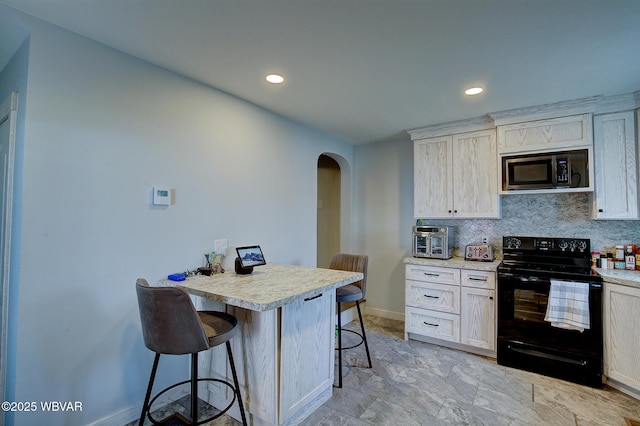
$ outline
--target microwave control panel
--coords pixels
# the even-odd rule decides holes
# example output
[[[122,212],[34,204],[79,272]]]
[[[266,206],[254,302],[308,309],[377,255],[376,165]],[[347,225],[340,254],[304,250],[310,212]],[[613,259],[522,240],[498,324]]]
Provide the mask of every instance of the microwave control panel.
[[[565,157],[557,157],[557,184],[569,184],[570,167],[569,163],[569,159]]]

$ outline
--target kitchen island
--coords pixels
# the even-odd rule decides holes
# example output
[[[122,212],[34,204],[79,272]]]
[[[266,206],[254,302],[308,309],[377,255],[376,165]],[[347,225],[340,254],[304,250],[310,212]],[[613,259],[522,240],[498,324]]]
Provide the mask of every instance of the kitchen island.
[[[231,341],[244,403],[249,423],[253,425],[284,425],[297,424],[331,397],[334,377],[335,289],[363,279],[362,273],[288,265],[268,264],[255,268],[253,274],[241,275],[230,272],[208,276],[197,276],[178,283],[162,280],[160,285],[177,285],[193,295],[196,309],[225,311],[238,319],[238,333]],[[230,381],[231,376],[223,344],[199,355],[199,368],[202,377],[210,377]],[[228,387],[216,382],[208,382],[206,391],[199,389],[199,395],[213,406],[224,407],[232,400],[233,394]],[[236,419],[241,418],[235,403],[229,414]]]

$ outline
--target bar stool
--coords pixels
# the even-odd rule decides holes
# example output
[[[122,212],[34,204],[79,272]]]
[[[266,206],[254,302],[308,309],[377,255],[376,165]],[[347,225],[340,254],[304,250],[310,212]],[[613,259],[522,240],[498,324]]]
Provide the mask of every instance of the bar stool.
[[[338,347],[337,349],[339,358],[338,363],[339,369],[338,388],[342,388],[342,351],[355,348],[364,343],[368,361],[368,368],[372,368],[372,364],[359,302],[365,297],[366,291],[368,256],[339,253],[335,255],[330,264],[330,269],[334,269],[357,272],[361,272],[364,276],[362,280],[336,289],[336,300],[338,304]],[[361,334],[355,331],[346,329],[342,329],[341,312],[341,304],[348,302],[355,302],[361,327]],[[353,333],[359,336],[361,340],[358,344],[344,348],[342,346],[342,331]]]
[[[234,362],[229,341],[237,332],[237,320],[234,316],[221,312],[196,310],[188,294],[178,287],[151,287],[145,279],[139,278],[136,283],[136,287],[143,337],[146,347],[156,353],[139,422],[142,426],[146,415],[153,424],[161,424],[151,416],[151,406],[158,397],[171,389],[187,383],[191,384],[191,425],[198,425],[208,422],[225,414],[237,399],[243,425],[247,424]],[[191,354],[191,378],[166,388],[149,401],[159,361],[161,354]],[[214,381],[224,384],[233,390],[234,398],[226,408],[219,413],[205,420],[199,421],[197,412],[198,394],[197,386],[199,381]],[[234,385],[226,381],[212,378],[198,378],[198,353],[208,349],[226,342],[227,353],[233,377]]]

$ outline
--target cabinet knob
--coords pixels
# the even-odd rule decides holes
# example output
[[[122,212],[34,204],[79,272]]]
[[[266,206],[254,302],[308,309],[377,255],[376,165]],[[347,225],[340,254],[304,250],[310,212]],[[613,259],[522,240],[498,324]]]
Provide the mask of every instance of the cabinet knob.
[[[454,210],[454,213],[457,213],[457,210]]]
[[[452,210],[448,210],[448,213],[452,213]]]
[[[604,210],[602,209],[598,209],[598,212],[602,213]]]
[[[490,296],[489,299],[492,300],[495,298],[492,296]]]

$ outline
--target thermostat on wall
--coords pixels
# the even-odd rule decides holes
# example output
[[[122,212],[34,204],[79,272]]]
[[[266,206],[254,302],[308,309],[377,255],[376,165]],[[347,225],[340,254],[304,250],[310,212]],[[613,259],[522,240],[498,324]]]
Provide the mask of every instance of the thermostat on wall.
[[[153,187],[153,205],[159,205],[166,206],[170,205],[170,195],[171,191],[170,188],[164,187]]]

